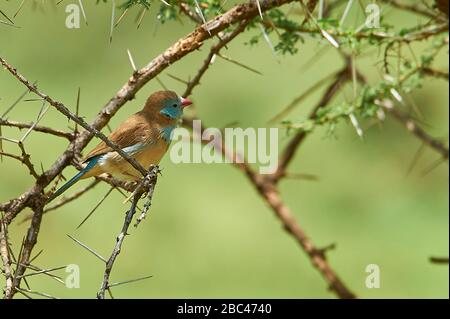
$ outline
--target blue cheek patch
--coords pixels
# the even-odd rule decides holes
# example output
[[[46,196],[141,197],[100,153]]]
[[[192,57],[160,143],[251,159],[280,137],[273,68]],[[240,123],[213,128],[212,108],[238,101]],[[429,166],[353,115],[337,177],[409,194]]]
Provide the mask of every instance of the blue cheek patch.
[[[170,105],[171,106],[167,106],[162,109],[161,109],[160,113],[172,119],[179,119],[181,116],[183,112],[180,107],[174,107]]]

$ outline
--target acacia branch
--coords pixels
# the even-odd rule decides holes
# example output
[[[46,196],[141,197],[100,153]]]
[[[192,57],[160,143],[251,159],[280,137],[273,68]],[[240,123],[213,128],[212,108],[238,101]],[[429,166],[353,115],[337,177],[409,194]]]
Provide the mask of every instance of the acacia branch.
[[[431,263],[438,264],[447,264],[448,266],[449,262],[449,258],[447,257],[430,257],[429,259]]]
[[[299,147],[303,142],[308,135],[307,131],[302,130],[297,133],[294,136],[290,141],[280,156],[277,169],[270,178],[275,182],[277,182],[286,175],[286,170],[288,166],[293,159]],[[348,63],[341,71],[337,73],[335,79],[327,88],[325,92],[320,100],[310,113],[308,117],[310,119],[314,119],[316,116],[319,109],[327,105],[335,96],[339,92],[341,88],[351,77],[350,69]]]
[[[412,31],[402,35],[398,35],[392,32],[388,33],[383,31],[377,31],[376,29],[363,32],[350,33],[345,31],[330,29],[325,31],[330,35],[337,38],[350,36],[356,39],[362,39],[377,40],[380,42],[394,42],[409,43],[424,40],[437,35],[448,31],[448,22],[444,22],[437,25],[432,25],[427,27],[423,27],[420,31]],[[266,20],[261,23],[267,28],[275,28],[295,33],[322,34],[322,29],[312,29],[308,27],[288,25]]]
[[[448,160],[449,156],[449,150],[447,146],[443,143],[439,141],[432,137],[416,124],[408,115],[403,113],[395,108],[393,102],[386,99],[381,101],[379,99],[376,103],[391,114],[397,120],[404,125],[407,130],[441,155],[443,159]]]
[[[233,31],[227,34],[220,39],[218,43],[212,46],[209,53],[204,62],[202,66],[198,71],[195,77],[188,83],[185,91],[182,96],[187,98],[192,92],[195,87],[200,84],[200,80],[206,72],[212,62],[214,56],[218,54],[220,50],[224,47],[238,35],[244,31],[249,22],[248,20],[243,20]]]
[[[20,254],[19,254],[16,268],[9,298],[12,298],[20,287],[20,284],[24,274],[30,262],[31,253],[35,245],[36,245],[43,213],[42,206],[39,206],[34,212],[30,225],[28,229],[22,245]]]
[[[70,141],[74,139],[75,135],[72,133],[54,129],[49,127],[37,125],[33,127],[33,124],[30,124],[19,122],[8,120],[0,119],[0,126],[2,126],[15,127],[19,129],[23,129],[27,128],[28,129],[32,127],[34,131],[40,132],[64,138]]]
[[[1,151],[0,152],[0,156],[4,156],[9,157],[21,162],[21,163],[27,167],[29,172],[34,178],[38,179],[39,177],[38,173],[35,170],[34,166],[30,160],[30,156],[25,150],[24,144],[20,141],[14,141],[14,143],[18,145],[21,151],[21,155],[17,155]]]
[[[447,146],[443,143],[432,137],[415,123],[415,122],[411,117],[404,113],[398,110],[394,106],[394,102],[389,99],[377,99],[373,102],[384,110],[391,114],[394,118],[405,126],[408,131],[418,138],[427,145],[436,151],[441,155],[444,160],[448,160],[449,156],[449,150]],[[360,71],[356,69],[357,80],[363,84],[367,84],[367,81]]]
[[[328,284],[331,290],[340,298],[348,299],[357,297],[346,286],[328,263],[322,250],[315,247],[312,242],[297,222],[294,216],[288,207],[282,201],[277,188],[277,181],[273,179],[257,173],[250,167],[246,161],[233,151],[228,149],[222,141],[218,143],[215,139],[215,146],[220,150],[223,155],[229,159],[232,164],[246,175],[259,194],[273,211],[282,224],[284,229],[291,235],[306,253],[314,266],[321,274]],[[183,118],[183,125],[189,128],[193,128],[193,119],[187,118]],[[212,140],[202,139],[202,143],[206,144],[211,142]],[[202,126],[200,134],[207,128]]]
[[[436,13],[431,12],[428,10],[417,4],[415,4],[407,3],[396,0],[381,0],[381,1],[390,5],[398,9],[405,11],[407,11],[433,19],[440,19],[437,15]],[[443,1],[439,1],[437,2],[441,2]]]
[[[442,79],[448,81],[449,81],[449,73],[444,71],[439,70],[427,67],[425,67],[420,70],[424,73],[424,74],[432,77]]]
[[[126,235],[128,235],[128,229],[132,221],[133,217],[136,212],[138,202],[144,193],[148,193],[148,201],[151,201],[154,187],[157,181],[157,176],[159,172],[159,166],[154,166],[149,169],[148,173],[140,182],[133,193],[133,198],[132,203],[130,208],[126,214],[124,222],[121,231],[116,239],[116,243],[113,250],[111,255],[107,261],[104,273],[103,279],[100,290],[97,294],[97,299],[104,299],[106,290],[110,289],[109,278],[111,272],[117,257],[121,251],[122,245]]]
[[[0,255],[2,260],[4,277],[5,277],[4,299],[9,299],[11,298],[13,283],[13,277],[11,267],[11,261],[9,253],[8,232],[6,223],[2,220],[0,220]]]
[[[308,256],[315,268],[320,272],[322,276],[328,284],[330,289],[340,298],[345,299],[352,299],[357,297],[343,282],[332,268],[326,259],[323,249],[316,248],[311,240],[297,222],[293,214],[288,206],[284,204],[274,181],[263,177],[256,173],[248,176],[257,190],[278,218],[287,232],[292,235]]]
[[[196,12],[191,9],[187,3],[183,1],[179,1],[178,5],[180,9],[180,11],[188,17],[194,22],[197,24],[201,24],[203,23],[202,19]]]

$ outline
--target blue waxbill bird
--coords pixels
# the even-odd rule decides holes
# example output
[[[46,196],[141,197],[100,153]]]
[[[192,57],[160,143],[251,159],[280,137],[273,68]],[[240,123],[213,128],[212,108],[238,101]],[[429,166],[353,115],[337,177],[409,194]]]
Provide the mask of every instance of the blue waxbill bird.
[[[183,114],[183,109],[192,103],[189,99],[178,96],[174,91],[158,91],[149,96],[142,110],[132,115],[126,120],[113,132],[107,138],[116,144],[126,153],[135,159],[145,168],[158,164],[166,152],[169,146],[172,132],[176,127],[179,120]],[[141,174],[115,151],[114,151],[102,141],[87,155],[83,162],[87,165],[78,173],[50,196],[48,203],[64,192],[79,180],[82,179],[107,173],[119,179],[136,181],[141,178]]]

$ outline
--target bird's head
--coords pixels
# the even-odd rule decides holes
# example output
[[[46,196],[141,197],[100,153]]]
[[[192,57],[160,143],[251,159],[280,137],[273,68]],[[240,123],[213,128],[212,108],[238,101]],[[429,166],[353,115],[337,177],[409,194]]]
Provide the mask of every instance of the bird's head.
[[[144,110],[150,112],[150,114],[156,114],[165,118],[171,121],[173,120],[176,121],[180,119],[183,114],[183,109],[192,103],[189,99],[181,97],[172,91],[158,91],[149,96],[145,105]]]

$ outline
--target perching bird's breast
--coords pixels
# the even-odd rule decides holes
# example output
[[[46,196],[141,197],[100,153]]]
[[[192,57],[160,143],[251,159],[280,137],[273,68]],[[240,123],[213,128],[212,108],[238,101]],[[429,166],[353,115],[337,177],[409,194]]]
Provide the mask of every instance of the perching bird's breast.
[[[160,161],[168,149],[168,144],[162,139],[160,139],[155,142],[137,145],[124,149],[125,152],[135,159],[146,169],[153,165],[159,164]],[[102,171],[106,172],[119,179],[132,180],[136,180],[141,178],[141,174],[125,160],[120,155],[115,152],[111,152],[104,155],[99,161]]]
[[[152,164],[158,164],[166,152],[168,148],[168,144],[163,141],[158,141],[157,143],[148,145],[149,146],[144,147],[141,151],[136,153],[135,157],[138,162],[147,170]]]

